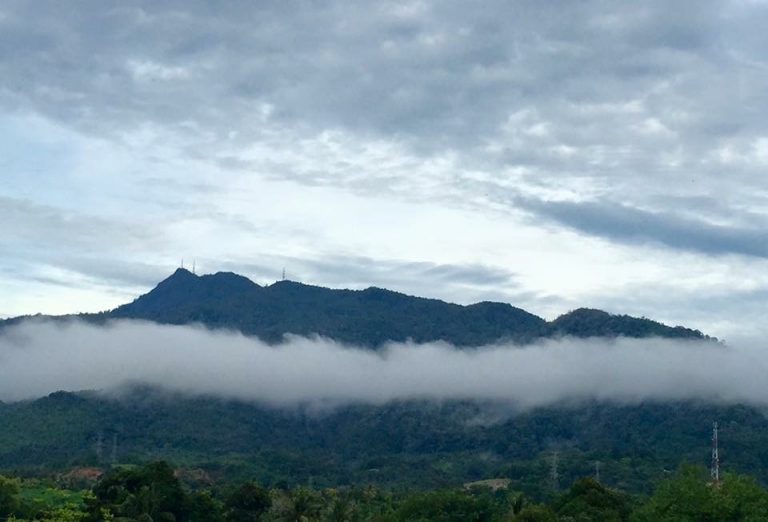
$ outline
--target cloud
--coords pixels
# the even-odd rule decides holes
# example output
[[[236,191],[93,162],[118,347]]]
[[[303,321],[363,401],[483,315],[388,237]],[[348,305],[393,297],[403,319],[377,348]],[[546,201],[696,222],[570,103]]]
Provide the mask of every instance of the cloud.
[[[689,250],[712,255],[737,254],[764,258],[768,257],[768,232],[765,226],[746,227],[710,224],[700,220],[689,219],[669,212],[652,212],[614,203],[596,202],[541,201],[520,199],[519,206],[537,215],[581,232],[624,243],[637,244],[653,242],[672,248]]]
[[[697,0],[614,3],[602,0],[542,2],[490,0],[479,10],[462,1],[400,1],[373,6],[353,1],[232,3],[212,11],[208,2],[143,1],[114,5],[88,0],[76,10],[45,0],[5,2],[0,12],[0,199],[0,218],[12,207],[18,227],[8,227],[0,245],[2,261],[0,287],[9,314],[88,309],[118,304],[115,298],[93,302],[39,283],[32,291],[26,281],[46,281],[75,288],[97,278],[104,293],[111,284],[124,295],[158,279],[182,258],[204,255],[216,261],[212,269],[248,261],[268,268],[274,258],[292,259],[318,283],[342,286],[377,284],[458,301],[498,298],[552,314],[617,295],[633,283],[664,290],[646,295],[638,309],[651,311],[684,286],[699,284],[699,293],[666,318],[677,322],[714,291],[723,292],[746,281],[765,288],[764,237],[758,230],[765,223],[768,54],[768,10],[763,3]],[[692,325],[703,329],[728,312],[731,325],[745,322],[739,313],[718,310]],[[430,218],[445,209],[462,211],[460,222]],[[344,261],[357,256],[377,262],[366,272]],[[526,221],[516,206],[524,199],[539,219]]]
[[[403,399],[472,399],[505,402],[523,409],[566,401],[598,400],[625,403],[661,400],[701,400],[730,403],[768,404],[768,384],[764,378],[768,365],[768,355],[757,346],[729,347],[709,342],[685,342],[660,339],[575,340],[561,339],[523,348],[498,345],[463,351],[444,344],[392,344],[379,353],[342,345],[326,339],[287,338],[280,346],[270,346],[238,334],[208,331],[201,328],[121,321],[101,327],[78,322],[53,323],[30,320],[6,329],[0,335],[0,399],[7,401],[38,397],[57,390],[118,390],[122,385],[142,383],[192,395],[207,394],[280,406],[299,404],[381,403]]]
[[[744,57],[760,64],[763,57],[760,37],[743,37],[765,20],[765,8],[712,1],[648,2],[636,6],[616,5],[601,1],[540,3],[491,1],[478,11],[461,2],[402,2],[371,7],[346,0],[290,6],[277,2],[233,4],[212,14],[206,2],[152,2],[114,7],[96,3],[79,10],[63,10],[55,2],[9,5],[0,34],[2,93],[0,101],[10,108],[22,107],[87,132],[120,136],[148,123],[171,134],[184,133],[192,151],[210,153],[234,141],[241,144],[259,140],[277,129],[289,129],[293,138],[312,137],[330,129],[347,135],[401,142],[418,151],[456,150],[477,163],[491,159],[520,164],[526,150],[537,166],[550,167],[559,155],[545,153],[560,146],[575,148],[570,170],[603,177],[618,163],[630,177],[649,175],[648,165],[661,166],[675,152],[692,165],[722,139],[749,140],[764,130],[755,106],[742,106],[742,100],[762,104],[763,71],[744,65]],[[503,128],[523,111],[539,118],[516,135],[516,142],[507,141]],[[489,143],[500,143],[505,152],[498,158],[478,157]],[[739,93],[735,99],[728,73],[739,73]]]
[[[221,269],[243,274],[252,275],[254,280],[267,284],[280,278],[283,266],[287,270],[286,277],[291,280],[311,283],[318,281],[335,288],[365,288],[374,286],[406,292],[425,297],[472,302],[475,297],[487,300],[494,296],[502,300],[508,300],[522,292],[518,287],[516,274],[505,269],[477,264],[459,264],[406,261],[391,259],[378,259],[357,255],[342,256],[329,253],[308,259],[290,256],[264,256],[261,263],[246,263],[229,262],[221,264]],[[216,262],[206,259],[207,264]]]
[[[129,157],[157,154],[158,143],[164,144],[163,155],[193,158],[213,169],[227,167],[230,177],[291,179],[306,185],[330,185],[358,191],[489,207],[492,201],[509,207],[510,196],[568,193],[599,196],[629,206],[642,206],[660,195],[697,196],[714,193],[733,201],[726,210],[741,213],[759,207],[765,157],[758,152],[766,134],[761,110],[766,71],[762,40],[757,29],[768,15],[763,6],[709,1],[651,2],[630,6],[597,1],[545,4],[489,2],[479,11],[459,2],[401,2],[370,8],[354,2],[338,0],[289,7],[279,2],[231,5],[213,14],[205,2],[134,4],[116,7],[95,3],[87,9],[67,10],[53,3],[12,3],[5,9],[0,34],[0,107],[36,114],[87,134],[135,146]],[[709,207],[705,217],[716,217],[717,209]],[[738,78],[738,93],[734,93],[732,77]]]
[[[18,279],[74,287],[84,284],[84,280],[110,285],[127,285],[135,288],[152,285],[168,273],[169,267],[138,261],[129,261],[124,258],[126,250],[134,250],[160,244],[163,238],[162,232],[156,228],[120,219],[111,219],[54,206],[39,204],[27,199],[0,196],[0,221],[5,224],[4,234],[0,242],[0,252],[4,257],[0,263],[0,272]]]
[[[129,227],[126,223],[97,216],[84,215],[78,212],[36,203],[27,199],[0,196],[0,220],[7,225],[3,239],[3,243],[14,241],[16,245],[28,246],[38,248],[43,244],[50,249],[52,241],[57,241],[56,249],[60,251],[65,247],[76,247],[82,249],[96,249],[119,244],[123,247],[145,243],[154,239],[152,232],[137,226]],[[77,230],[77,234],[71,234],[72,230]]]

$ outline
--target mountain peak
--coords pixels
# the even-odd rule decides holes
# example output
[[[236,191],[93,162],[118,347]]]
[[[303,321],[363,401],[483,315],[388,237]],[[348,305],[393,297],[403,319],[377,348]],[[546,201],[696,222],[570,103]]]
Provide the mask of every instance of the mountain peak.
[[[672,327],[644,317],[634,317],[626,315],[614,315],[599,309],[585,308],[578,308],[558,317],[551,324],[555,332],[561,335],[566,335],[578,337],[610,337],[621,336],[638,338],[643,337],[698,338],[708,338],[699,331],[679,326]]]
[[[165,280],[180,279],[196,278],[197,275],[186,269],[182,267],[175,269],[175,271]]]
[[[362,290],[337,290],[290,281],[279,281],[263,288],[246,277],[230,272],[221,272],[199,276],[181,267],[150,292],[106,314],[110,317],[135,318],[170,324],[200,323],[212,328],[236,329],[247,335],[255,335],[268,342],[280,342],[285,334],[318,335],[353,344],[375,348],[391,341],[433,342],[442,340],[458,346],[479,346],[504,340],[522,344],[553,336],[600,337],[648,337],[652,336],[702,338],[701,332],[678,327],[674,328],[643,318],[615,315],[592,309],[577,309],[551,322],[506,303],[483,302],[467,306],[427,298],[415,297],[390,290],[373,287]]]

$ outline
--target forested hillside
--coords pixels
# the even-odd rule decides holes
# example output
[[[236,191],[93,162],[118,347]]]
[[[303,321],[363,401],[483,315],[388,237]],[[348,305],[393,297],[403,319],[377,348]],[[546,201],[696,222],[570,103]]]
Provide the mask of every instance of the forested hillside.
[[[205,398],[188,398],[140,388],[114,400],[91,393],[56,393],[38,400],[0,406],[0,469],[14,469],[33,474],[53,469],[62,471],[75,466],[101,466],[113,463],[138,463],[160,458],[203,470],[220,481],[251,478],[265,484],[313,484],[324,487],[369,484],[416,487],[449,487],[471,480],[504,477],[511,479],[515,488],[535,496],[547,490],[553,453],[558,452],[559,471],[565,484],[591,472],[599,460],[604,482],[630,492],[649,492],[653,483],[684,462],[708,463],[712,419],[720,420],[723,465],[726,469],[750,473],[768,482],[768,420],[757,410],[745,407],[722,407],[693,403],[645,404],[629,406],[595,403],[513,412],[499,405],[468,402],[397,402],[381,406],[357,405],[324,411],[311,408],[275,409],[248,403]]]
[[[674,328],[646,319],[612,315],[596,310],[580,309],[565,315],[550,323],[535,315],[507,304],[486,302],[463,306],[432,299],[415,297],[379,288],[370,288],[361,291],[335,290],[282,280],[264,288],[241,276],[229,273],[198,276],[179,268],[172,276],[162,282],[151,292],[106,314],[110,318],[135,318],[174,324],[197,322],[213,327],[233,328],[271,342],[279,341],[285,333],[304,335],[319,334],[339,341],[366,346],[377,346],[388,341],[406,341],[424,342],[443,340],[459,346],[476,346],[505,340],[523,343],[546,337],[571,335],[579,337],[602,336],[703,338],[700,332],[682,327]]]
[[[609,401],[564,403],[531,410],[514,410],[508,402],[413,400],[320,406],[312,401],[282,408],[264,406],[258,400],[238,401],[188,394],[172,394],[157,388],[135,387],[114,394],[62,391],[34,400],[0,404],[0,469],[28,476],[46,476],[84,466],[101,468],[166,459],[224,485],[251,479],[269,487],[340,487],[370,485],[388,488],[454,488],[468,481],[501,478],[534,500],[544,498],[551,492],[551,463],[557,454],[559,475],[564,485],[593,472],[598,461],[604,483],[630,493],[647,493],[672,470],[684,462],[705,463],[708,456],[711,421],[718,419],[723,427],[723,465],[768,481],[768,420],[755,408],[686,402],[619,404]],[[140,319],[166,324],[202,323],[208,327],[238,330],[275,343],[287,333],[322,336],[374,349],[389,341],[448,341],[464,348],[507,340],[521,344],[552,337],[661,337],[709,339],[698,331],[664,325],[648,319],[613,315],[597,310],[579,309],[550,322],[508,304],[486,303],[464,306],[373,288],[360,291],[326,289],[285,281],[262,287],[239,275],[224,273],[201,277],[180,269],[146,295],[107,313],[73,316],[96,325],[112,319]],[[19,317],[2,323],[7,327],[24,319]]]
[[[506,303],[484,302],[463,306],[438,300],[410,296],[381,288],[369,288],[361,291],[337,290],[285,281],[262,287],[244,277],[231,273],[198,276],[184,269],[179,269],[150,292],[129,303],[108,312],[65,317],[100,323],[110,319],[140,319],[166,324],[200,323],[209,327],[233,329],[271,343],[278,342],[288,333],[300,335],[319,335],[343,342],[366,347],[378,347],[389,341],[429,342],[442,340],[461,347],[476,346],[505,341],[524,344],[540,339],[564,336],[585,337],[654,337],[702,339],[707,338],[701,332],[683,327],[670,327],[649,319],[610,314],[599,310],[578,309],[549,322],[535,315]],[[0,328],[16,324],[24,318],[0,321]]]

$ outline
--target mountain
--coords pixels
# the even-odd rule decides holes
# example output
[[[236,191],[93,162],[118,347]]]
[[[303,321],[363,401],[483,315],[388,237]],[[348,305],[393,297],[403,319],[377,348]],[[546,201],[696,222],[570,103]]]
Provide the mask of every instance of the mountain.
[[[699,331],[681,327],[672,327],[644,318],[608,314],[600,310],[580,309],[568,313],[551,322],[509,304],[493,302],[482,302],[466,306],[409,295],[374,287],[359,291],[331,289],[288,281],[280,281],[268,286],[261,286],[240,275],[226,272],[199,276],[183,269],[179,269],[148,293],[127,304],[100,314],[84,314],[76,317],[97,323],[110,319],[142,319],[164,324],[200,323],[210,328],[225,328],[256,336],[269,343],[279,342],[287,333],[307,336],[319,335],[346,343],[375,348],[389,341],[408,341],[421,342],[444,341],[463,347],[479,346],[504,341],[525,344],[539,339],[564,336],[587,337],[667,337],[701,339],[707,338]],[[6,326],[21,320],[17,318],[5,321]]]
[[[261,286],[240,275],[226,273],[198,276],[184,269],[179,269],[149,293],[128,304],[106,313],[105,317],[140,319],[169,324],[201,323],[212,328],[232,328],[272,343],[280,341],[285,334],[319,335],[352,344],[376,347],[388,341],[405,341],[426,342],[442,340],[460,346],[476,346],[502,341],[510,341],[523,344],[542,338],[568,335],[580,337],[603,336],[704,338],[701,332],[681,327],[673,328],[648,319],[613,315],[597,310],[579,309],[548,322],[538,316],[504,303],[482,302],[466,306],[413,296],[374,287],[359,291],[330,289],[288,281],[280,281],[268,286]]]
[[[513,488],[540,495],[548,491],[551,453],[557,450],[564,483],[591,472],[597,460],[608,484],[630,491],[644,491],[684,460],[699,462],[707,460],[711,420],[718,419],[728,435],[728,468],[753,473],[768,481],[768,420],[756,408],[700,403],[645,403],[620,406],[609,401],[571,403],[517,412],[508,405],[467,401],[395,401],[377,405],[355,404],[324,410],[308,405],[281,409],[258,404],[201,396],[175,395],[159,390],[139,388],[120,395],[60,392],[35,400],[0,404],[0,470],[19,470],[29,474],[64,471],[74,466],[109,466],[112,461],[126,465],[161,458],[197,468],[222,481],[254,479],[265,484],[312,484],[323,486],[376,483],[397,486],[444,487],[487,478],[506,477],[513,480]],[[486,302],[465,306],[374,288],[359,291],[327,289],[284,280],[264,287],[231,272],[200,276],[179,269],[150,292],[109,312],[73,316],[96,323],[122,318],[147,320],[165,324],[201,323],[211,328],[230,328],[276,343],[287,333],[324,336],[348,343],[376,348],[387,341],[445,341],[468,347],[506,340],[522,343],[558,336],[605,336],[707,338],[697,331],[591,309],[577,309],[550,322],[509,304]],[[0,323],[0,327],[24,320],[17,318]]]
[[[647,337],[688,338],[703,338],[701,332],[680,326],[670,327],[655,321],[645,318],[638,318],[625,315],[613,315],[601,310],[580,308],[559,317],[550,323],[551,328],[560,335],[566,335],[576,337],[615,337],[619,336],[640,338]]]

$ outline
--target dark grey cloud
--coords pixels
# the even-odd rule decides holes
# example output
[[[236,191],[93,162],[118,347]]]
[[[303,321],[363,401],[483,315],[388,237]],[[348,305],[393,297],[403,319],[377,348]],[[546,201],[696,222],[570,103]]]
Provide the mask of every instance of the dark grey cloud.
[[[704,196],[715,193],[728,200],[728,208],[756,207],[765,201],[754,188],[765,188],[757,143],[767,133],[762,116],[768,108],[766,48],[757,28],[768,22],[768,9],[759,3],[702,1],[625,3],[605,2],[486,2],[480,10],[461,2],[399,2],[376,5],[340,0],[331,2],[293,4],[285,2],[236,3],[214,9],[209,2],[130,2],[112,6],[90,1],[75,8],[54,2],[7,2],[0,24],[0,101],[7,109],[32,111],[82,130],[119,139],[150,124],[162,136],[180,135],[179,154],[246,171],[253,162],[238,156],[238,146],[277,139],[291,142],[332,128],[361,139],[384,139],[403,144],[420,161],[450,151],[457,155],[456,173],[433,184],[428,197],[441,198],[458,189],[464,199],[490,187],[496,194],[510,194],[509,182],[547,190],[596,191],[617,202],[641,205],[659,194]],[[345,167],[324,165],[299,171],[277,161],[272,169],[261,160],[262,173],[310,184],[333,184],[375,190],[400,187],[405,194],[417,186],[402,173],[368,171],[362,180]],[[463,168],[492,172],[492,181],[480,188],[464,181]],[[524,169],[519,178],[508,179],[506,168]]]
[[[768,21],[768,9],[759,3],[703,1],[624,3],[602,1],[574,2],[490,1],[477,10],[463,2],[406,1],[376,5],[341,0],[295,5],[289,2],[236,3],[214,9],[209,2],[131,2],[114,5],[86,1],[75,8],[54,2],[6,2],[0,22],[0,103],[10,110],[30,110],[79,129],[119,139],[150,124],[163,136],[182,135],[182,154],[242,168],[251,163],[223,149],[273,138],[278,128],[290,142],[334,128],[362,139],[387,139],[403,144],[424,160],[448,150],[458,154],[458,170],[484,168],[496,173],[496,192],[506,192],[504,168],[527,168],[523,182],[554,190],[565,181],[602,191],[612,198],[641,201],[660,192],[712,192],[739,197],[736,179],[744,187],[765,186],[751,156],[757,139],[766,134],[762,116],[768,106],[764,86],[768,78],[761,27]],[[296,172],[284,167],[275,174],[308,183],[351,184],[354,177],[343,171]],[[723,165],[717,153],[729,148],[749,161]],[[393,179],[369,173],[363,183],[393,185]],[[441,184],[451,187],[462,179],[461,172]],[[698,179],[698,187],[686,187],[682,180]]]
[[[173,126],[191,122],[223,134],[233,129],[254,132],[247,122],[259,112],[259,103],[269,104],[274,118],[317,128],[348,128],[359,131],[456,145],[489,137],[510,114],[529,107],[545,110],[549,105],[622,103],[643,96],[661,81],[690,81],[707,63],[718,65],[728,58],[724,51],[735,36],[722,28],[722,18],[735,8],[714,1],[660,2],[649,2],[640,6],[602,2],[488,2],[476,10],[461,2],[398,2],[375,6],[348,1],[294,4],[282,2],[237,3],[213,10],[209,1],[187,2],[130,2],[115,6],[87,2],[76,9],[54,3],[7,3],[0,42],[5,98],[73,124],[121,129],[149,121]],[[724,100],[711,109],[737,106]],[[751,8],[754,17],[765,16],[764,10]],[[700,91],[711,87],[703,82]]]
[[[498,267],[469,264],[463,265],[400,261],[391,259],[378,259],[362,256],[345,256],[330,254],[321,254],[315,257],[273,256],[265,255],[259,256],[258,262],[223,262],[207,258],[200,261],[200,265],[207,270],[214,266],[218,270],[229,270],[248,275],[261,282],[267,284],[280,278],[284,267],[288,279],[310,284],[316,284],[339,288],[366,288],[370,286],[378,286],[420,296],[446,299],[450,301],[471,302],[486,300],[512,301],[519,306],[538,297],[521,289],[516,273]]]
[[[668,247],[715,255],[735,254],[764,258],[768,257],[768,228],[764,226],[745,227],[710,224],[699,220],[689,219],[672,213],[647,211],[618,204],[603,202],[583,202],[518,200],[518,205],[536,215],[585,233],[624,243],[657,243]]]

